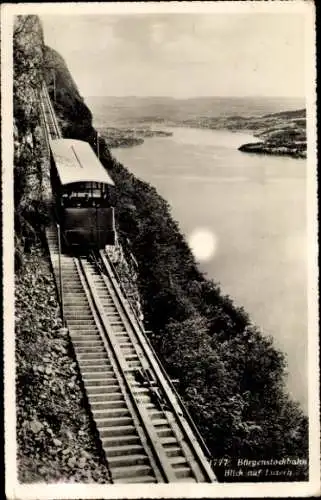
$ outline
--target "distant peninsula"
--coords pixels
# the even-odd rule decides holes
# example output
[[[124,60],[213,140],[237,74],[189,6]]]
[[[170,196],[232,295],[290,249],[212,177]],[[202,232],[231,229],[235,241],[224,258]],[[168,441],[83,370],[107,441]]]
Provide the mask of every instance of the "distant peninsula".
[[[110,148],[125,147],[130,147],[142,144],[145,138],[155,137],[154,136],[164,137],[173,136],[172,132],[160,130],[155,130],[148,127],[133,127],[129,128],[111,127],[106,127],[100,130],[101,133],[106,140]]]
[[[240,146],[239,150],[244,152],[291,156],[297,158],[306,158],[306,150],[307,146],[306,135],[306,114],[305,110],[297,110],[299,111],[285,112],[270,115],[266,115],[259,119],[256,119],[256,128],[258,125],[258,131],[255,132],[255,136],[261,139],[259,142],[246,144]]]
[[[250,131],[253,135],[259,139],[258,142],[245,144],[240,146],[238,150],[249,153],[256,153],[278,155],[285,155],[297,158],[306,158],[306,113],[305,109],[291,111],[286,111],[258,116],[253,117],[235,116],[207,117],[183,121],[185,126],[215,129],[226,129],[234,131]]]

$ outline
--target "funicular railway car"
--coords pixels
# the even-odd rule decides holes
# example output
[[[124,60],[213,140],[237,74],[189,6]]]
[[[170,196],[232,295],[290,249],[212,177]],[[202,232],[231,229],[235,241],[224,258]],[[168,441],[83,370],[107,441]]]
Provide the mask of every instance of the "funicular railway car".
[[[51,180],[57,218],[61,226],[62,234],[62,243],[64,247],[97,248],[103,248],[107,245],[113,245],[115,241],[114,198],[114,183],[88,143],[72,139],[56,139],[50,141],[51,157]]]

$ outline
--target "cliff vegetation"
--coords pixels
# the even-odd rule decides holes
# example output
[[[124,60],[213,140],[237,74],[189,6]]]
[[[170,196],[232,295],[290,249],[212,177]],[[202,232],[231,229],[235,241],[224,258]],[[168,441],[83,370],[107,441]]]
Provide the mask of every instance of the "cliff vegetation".
[[[42,28],[38,18],[30,15],[15,18],[13,43],[14,73],[13,99],[14,109],[14,190],[15,226],[15,328],[17,435],[18,480],[23,483],[60,481],[67,482],[109,482],[109,477],[96,441],[71,343],[62,326],[54,281],[49,264],[44,237],[44,228],[48,221],[48,211],[43,198],[47,197],[49,167],[48,154],[41,122],[38,93],[44,76],[45,56]]]
[[[264,335],[253,325],[245,310],[236,307],[228,296],[224,295],[216,283],[207,279],[199,270],[177,223],[173,219],[169,205],[152,186],[138,179],[111,156],[108,145],[104,139],[99,138],[100,158],[116,183],[116,213],[119,236],[125,252],[133,252],[138,264],[138,285],[148,329],[152,331],[151,340],[171,377],[177,380],[177,387],[214,457],[261,459],[290,457],[303,459],[304,466],[289,465],[290,476],[267,476],[263,480],[307,480],[308,434],[308,421],[297,403],[291,400],[285,389],[286,358],[275,346],[272,339]],[[17,284],[17,293],[25,283],[19,298],[18,314],[23,318],[17,322],[25,333],[22,348],[18,350],[18,364],[23,370],[17,382],[20,392],[28,387],[30,400],[27,410],[24,398],[19,395],[18,402],[21,407],[19,429],[23,427],[30,406],[42,425],[50,420],[49,414],[58,413],[57,439],[67,448],[76,443],[70,437],[68,446],[62,432],[62,422],[77,426],[73,421],[82,405],[76,374],[70,367],[76,391],[49,392],[45,414],[37,401],[37,390],[44,384],[50,384],[50,375],[46,382],[34,374],[32,363],[40,361],[38,357],[33,358],[31,344],[44,341],[46,331],[49,340],[59,334],[51,333],[54,328],[55,315],[49,317],[45,302],[43,312],[39,312],[40,302],[30,304],[29,324],[25,322],[25,310],[31,291],[25,288],[35,274],[32,266],[29,277]],[[44,74],[64,136],[87,140],[95,150],[97,134],[92,125],[92,116],[80,95],[61,56],[44,45],[40,35],[34,46],[40,47],[39,74]],[[19,163],[15,179],[18,202],[26,194],[26,179],[31,163],[37,165],[37,150],[33,149],[31,162]],[[39,111],[33,100],[31,115],[25,118],[27,103],[22,106],[22,116],[30,130],[29,122],[39,123]],[[85,445],[91,454],[87,470],[93,470],[95,464],[99,464],[99,453],[88,440]],[[23,433],[19,436],[20,453],[24,458],[27,447],[30,458],[30,443]],[[236,481],[235,477],[225,477],[223,469],[217,462],[215,471],[221,481]],[[15,114],[16,126],[19,131],[19,148],[28,132],[21,132],[20,117]],[[29,224],[36,235],[41,234],[42,228],[37,217]],[[72,461],[62,464],[62,478],[71,473]],[[66,364],[73,362],[67,343],[63,341]],[[65,387],[65,374],[59,373],[59,364],[54,377]],[[30,318],[37,318],[44,323],[41,330],[32,324]],[[85,428],[90,430],[90,423],[80,409],[79,418],[86,420]],[[51,456],[44,455],[47,466],[55,459]],[[49,271],[45,271],[41,279],[46,281]],[[55,295],[52,286],[47,300]],[[28,357],[22,352],[28,344]],[[56,85],[55,96],[52,82],[54,76]],[[29,248],[23,247],[23,254],[27,254]],[[43,474],[37,467],[37,478]],[[31,199],[38,199],[32,190]],[[25,88],[30,89],[26,79]],[[35,56],[30,55],[30,63]]]
[[[217,284],[205,278],[198,269],[191,252],[175,221],[172,217],[169,205],[151,185],[138,179],[110,155],[108,144],[102,140],[100,147],[100,159],[112,176],[116,184],[116,215],[119,235],[125,251],[132,252],[138,263],[138,282],[147,328],[152,331],[151,340],[171,377],[177,380],[177,388],[196,422],[214,457],[270,458],[295,457],[307,458],[308,440],[308,422],[298,404],[291,400],[285,389],[286,358],[274,345],[272,338],[263,335],[253,324],[245,311],[235,306],[229,297],[223,294]],[[298,480],[306,478],[307,467],[290,466],[291,477],[273,477],[273,480]],[[217,467],[216,472],[220,480],[237,480],[224,477],[223,470]],[[63,101],[57,97],[56,110],[64,109]],[[73,120],[64,110],[64,120]],[[270,475],[264,480],[272,480]],[[79,138],[76,130],[74,137]]]

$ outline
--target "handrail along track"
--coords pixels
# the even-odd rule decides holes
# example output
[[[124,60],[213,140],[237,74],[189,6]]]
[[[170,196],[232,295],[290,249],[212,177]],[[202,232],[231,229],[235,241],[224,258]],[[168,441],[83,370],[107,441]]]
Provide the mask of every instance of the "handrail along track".
[[[43,120],[45,133],[46,135],[46,141],[49,148],[50,146],[50,139],[57,139],[62,138],[62,134],[54,111],[51,102],[47,88],[45,84],[42,87],[40,94],[40,99],[41,113]]]

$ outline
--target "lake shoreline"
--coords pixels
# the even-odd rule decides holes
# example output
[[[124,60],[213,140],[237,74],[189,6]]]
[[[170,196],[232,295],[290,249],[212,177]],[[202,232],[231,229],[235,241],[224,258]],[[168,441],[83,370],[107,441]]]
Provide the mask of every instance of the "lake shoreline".
[[[110,127],[100,128],[99,131],[106,141],[109,147],[111,148],[126,147],[124,148],[137,146],[143,144],[146,138],[157,137],[169,137],[173,133],[162,130],[156,129],[149,127],[143,127],[139,126],[137,127],[125,127],[127,128],[119,127]]]
[[[283,112],[265,115],[260,117],[252,117],[232,116],[202,121],[203,120],[188,120],[182,123],[178,123],[164,120],[163,125],[166,128],[170,127],[175,129],[180,127],[193,128],[207,130],[223,130],[238,133],[250,133],[259,140],[255,142],[241,144],[238,148],[239,151],[246,153],[279,156],[288,156],[294,158],[306,159],[306,134],[305,109],[292,112]],[[139,126],[128,129],[114,128],[106,129],[105,137],[111,148],[118,147],[131,147],[143,144],[145,139],[155,136],[166,137],[174,134],[165,130],[153,130],[149,127],[156,125],[152,122],[152,125],[145,123],[144,124],[147,129]],[[114,135],[108,136],[108,131],[114,131]],[[157,125],[159,128],[159,121]]]
[[[209,278],[220,282],[224,292],[231,296],[235,303],[243,306],[267,335],[272,335],[277,341],[278,345],[289,357],[289,384],[291,392],[306,407],[306,376],[299,373],[306,370],[303,365],[298,374],[295,360],[298,356],[296,344],[303,357],[306,350],[306,335],[305,310],[295,291],[305,289],[303,244],[301,238],[304,230],[305,182],[305,159],[287,156],[243,154],[237,149],[244,143],[257,142],[257,138],[248,132],[216,130],[177,126],[171,128],[173,135],[165,144],[160,137],[151,138],[136,148],[114,148],[111,153],[135,175],[154,186],[161,195],[170,203],[173,215],[187,239],[196,227],[211,229],[218,239],[217,251],[212,260],[200,263],[200,268]],[[293,219],[293,202],[299,211]],[[276,297],[283,297],[281,303]]]
[[[268,155],[283,156],[288,156],[294,158],[299,158],[306,159],[306,152],[302,151],[294,150],[286,145],[282,146],[270,145],[263,142],[258,142],[256,143],[247,143],[240,146],[238,150],[242,152],[254,154]]]

